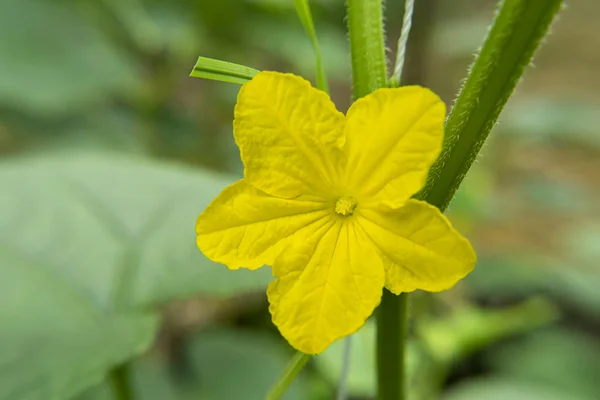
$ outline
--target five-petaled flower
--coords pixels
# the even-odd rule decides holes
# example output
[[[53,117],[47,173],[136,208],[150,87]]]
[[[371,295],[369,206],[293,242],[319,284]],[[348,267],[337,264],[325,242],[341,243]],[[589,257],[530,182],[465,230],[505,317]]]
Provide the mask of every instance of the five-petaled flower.
[[[441,151],[445,106],[431,90],[415,86],[378,90],[354,103],[345,116],[337,111],[327,94],[312,87],[306,80],[290,74],[261,72],[241,88],[235,110],[234,133],[244,166],[244,178],[225,189],[197,219],[197,245],[207,257],[232,269],[243,268],[255,269],[270,264],[275,279],[267,290],[273,322],[292,346],[308,354],[320,353],[334,341],[358,330],[380,302],[384,286],[395,294],[417,290],[440,291],[449,288],[473,269],[476,257],[470,243],[458,233],[436,207],[410,197],[423,187],[430,167]]]

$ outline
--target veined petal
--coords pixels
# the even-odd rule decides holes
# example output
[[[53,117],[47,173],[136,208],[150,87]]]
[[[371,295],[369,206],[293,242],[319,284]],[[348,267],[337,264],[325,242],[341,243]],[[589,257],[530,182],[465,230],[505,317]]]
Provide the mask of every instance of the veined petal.
[[[440,291],[450,288],[473,269],[476,261],[476,256],[469,242],[454,229],[446,218],[437,208],[421,201],[410,200],[400,209],[387,212],[376,211],[371,209],[361,209],[357,220],[365,232],[380,250],[386,265],[386,287],[394,293],[408,292],[417,289],[429,291]]]
[[[443,136],[443,127],[446,109],[444,103],[431,90],[416,86],[408,86],[394,89],[380,89],[354,103],[349,109],[345,128],[346,142],[346,152],[348,159],[345,180],[354,193],[362,193],[362,202],[384,202],[393,207],[400,205],[423,187],[430,167],[441,151]]]
[[[380,301],[385,278],[384,267],[376,248],[368,240],[352,219],[333,218],[330,222],[324,225],[302,240],[298,237],[294,244],[277,258],[273,267],[273,272],[277,279],[269,285],[268,294],[273,322],[294,348],[309,354],[317,354],[326,349],[333,341],[357,331],[371,314]]]
[[[342,135],[344,116],[338,112],[326,93],[312,87],[309,82],[297,76],[273,72],[261,72],[241,88],[235,110],[234,134],[245,168],[245,178],[247,182],[261,190],[274,196],[290,198],[303,193],[319,193],[328,195],[343,156],[342,148],[344,139]]]
[[[325,210],[326,204],[304,196],[293,199],[283,199],[271,196],[255,188],[243,179],[225,189],[206,209],[198,218],[196,223],[197,245],[207,258],[225,264],[231,269],[243,268],[256,269],[263,265],[271,265],[288,240],[292,240],[297,231],[331,214],[331,210]]]

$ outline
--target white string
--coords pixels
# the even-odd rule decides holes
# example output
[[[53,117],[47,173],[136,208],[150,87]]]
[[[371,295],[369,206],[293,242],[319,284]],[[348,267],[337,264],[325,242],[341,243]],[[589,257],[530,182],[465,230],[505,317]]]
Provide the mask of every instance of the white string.
[[[336,395],[336,400],[347,400],[347,389],[348,377],[350,368],[351,344],[351,336],[349,336],[344,339],[344,346],[342,360],[342,367],[337,396]]]
[[[391,80],[392,86],[399,86],[403,67],[405,61],[406,47],[412,23],[412,19],[414,7],[414,0],[405,0],[405,8],[401,33],[398,43],[396,60],[393,74]]]

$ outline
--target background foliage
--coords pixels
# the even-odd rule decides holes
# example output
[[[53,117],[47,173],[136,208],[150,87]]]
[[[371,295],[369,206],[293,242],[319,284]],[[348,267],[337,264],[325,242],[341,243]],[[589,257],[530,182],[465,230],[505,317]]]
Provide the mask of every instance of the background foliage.
[[[137,399],[261,399],[290,357],[290,349],[270,324],[263,290],[271,278],[269,270],[231,272],[206,260],[195,247],[193,228],[196,216],[221,189],[241,176],[239,157],[231,136],[231,122],[238,85],[201,81],[187,76],[199,54],[259,68],[294,72],[314,79],[312,48],[289,0],[158,1],[154,0],[5,0],[0,3],[0,345],[0,399],[110,399],[114,395],[105,378],[113,367],[127,361]],[[600,40],[595,24],[600,7],[590,1],[572,0],[506,109],[487,146],[450,207],[449,217],[474,243],[481,258],[474,273],[452,291],[433,296],[421,292],[413,296],[409,361],[413,399],[593,400],[599,398],[600,359],[600,244],[598,94],[596,74],[600,60],[592,49]],[[439,93],[450,105],[494,13],[494,0],[421,0],[416,15],[412,59],[408,59],[407,74]],[[313,13],[334,102],[344,111],[351,100],[349,58],[341,0],[313,0]],[[341,342],[313,360],[286,399],[331,399],[341,370]],[[371,398],[374,392],[373,328],[370,324],[354,337],[349,387],[354,398]],[[402,5],[390,1],[386,10],[391,49],[398,35]]]

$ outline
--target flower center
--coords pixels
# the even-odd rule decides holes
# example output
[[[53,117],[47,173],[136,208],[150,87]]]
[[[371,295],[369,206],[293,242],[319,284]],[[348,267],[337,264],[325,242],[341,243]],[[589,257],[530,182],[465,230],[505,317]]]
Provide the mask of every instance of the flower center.
[[[349,196],[342,196],[336,201],[335,208],[335,212],[340,215],[345,216],[352,215],[357,205],[356,201],[353,197]]]

